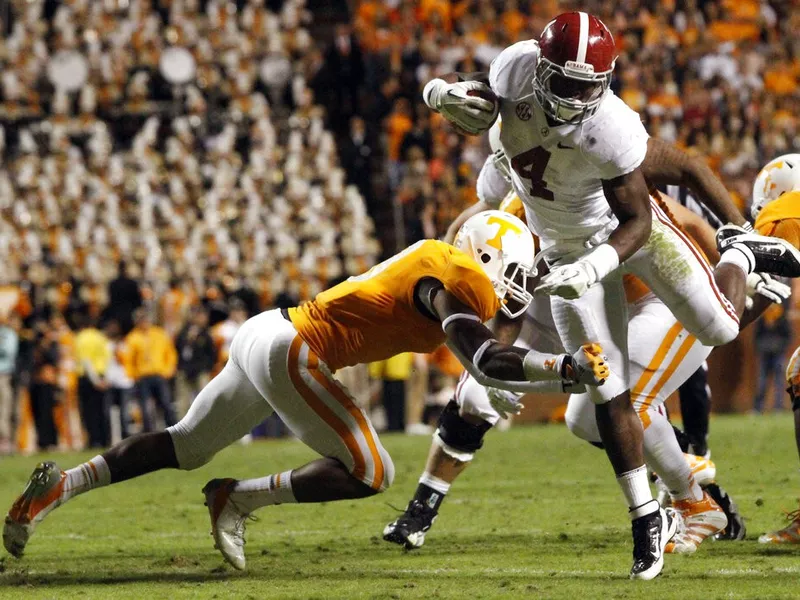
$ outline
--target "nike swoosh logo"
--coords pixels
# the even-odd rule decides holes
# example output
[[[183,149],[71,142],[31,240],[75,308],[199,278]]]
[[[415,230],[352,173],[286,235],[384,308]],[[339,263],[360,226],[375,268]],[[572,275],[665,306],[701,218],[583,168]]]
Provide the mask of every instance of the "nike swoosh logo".
[[[558,141],[557,146],[559,149],[573,149],[576,148],[572,146],[568,146],[564,145],[560,142],[559,143]]]

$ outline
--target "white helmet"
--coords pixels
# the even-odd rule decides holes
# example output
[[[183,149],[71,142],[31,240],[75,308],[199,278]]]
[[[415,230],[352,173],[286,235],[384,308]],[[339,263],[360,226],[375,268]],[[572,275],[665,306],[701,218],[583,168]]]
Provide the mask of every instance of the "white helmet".
[[[791,191],[800,190],[800,154],[785,154],[774,159],[762,168],[754,183],[752,195],[751,215],[755,220],[766,205],[777,199],[783,194]]]
[[[492,152],[492,159],[495,166],[501,174],[507,181],[511,182],[511,169],[509,161],[503,149],[500,139],[500,135],[502,124],[501,119],[499,116],[495,122],[489,130],[488,134],[490,147]]]
[[[455,237],[454,246],[473,258],[481,267],[492,283],[497,296],[501,301],[501,310],[512,319],[523,314],[534,298],[527,288],[527,280],[534,275],[533,262],[535,251],[534,240],[526,224],[516,217],[503,211],[489,210],[474,215],[463,224]],[[515,312],[506,304],[509,299],[513,300],[521,306]]]

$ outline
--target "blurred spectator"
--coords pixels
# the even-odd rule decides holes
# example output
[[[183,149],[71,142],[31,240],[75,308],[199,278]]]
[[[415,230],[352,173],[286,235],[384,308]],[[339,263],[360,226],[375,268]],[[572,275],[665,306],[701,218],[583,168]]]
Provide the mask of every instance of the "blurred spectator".
[[[174,425],[177,421],[168,382],[174,375],[177,364],[177,352],[173,342],[164,329],[153,324],[151,317],[146,309],[138,309],[134,314],[134,328],[125,339],[125,361],[129,376],[134,380],[141,411],[144,431],[149,432],[154,430],[154,422],[149,407],[149,398],[153,399],[162,412],[164,421],[167,427]]]
[[[142,299],[138,283],[128,275],[128,269],[126,261],[119,261],[117,278],[110,282],[108,287],[109,305],[110,312],[109,317],[119,323],[124,332],[129,332],[133,325],[132,313],[142,305]]]
[[[78,396],[81,418],[88,437],[88,445],[94,449],[110,446],[110,422],[107,392],[109,386],[105,379],[112,356],[111,342],[102,331],[90,324],[79,330],[75,338],[75,358],[78,377]]]
[[[212,334],[217,353],[216,370],[220,371],[228,359],[231,345],[233,339],[243,323],[247,320],[248,316],[245,304],[236,298],[231,300],[228,306],[229,313],[227,318],[213,327]]]
[[[215,344],[209,332],[208,323],[208,312],[204,309],[199,307],[194,309],[190,316],[189,321],[178,334],[176,344],[178,355],[178,411],[180,415],[184,415],[199,392],[209,381],[210,374],[215,365],[217,354]]]
[[[414,356],[410,353],[403,353],[383,361],[376,362],[369,365],[370,376],[374,379],[382,381],[382,402],[386,417],[387,431],[405,431],[406,395],[406,384],[410,377]]]
[[[775,409],[780,411],[783,407],[784,389],[784,357],[791,341],[792,333],[790,325],[781,305],[771,305],[760,319],[756,322],[755,341],[756,349],[759,359],[759,379],[757,393],[754,402],[754,412],[763,413],[768,384],[773,381],[773,392],[775,400]]]
[[[133,380],[129,377],[124,364],[125,350],[123,338],[120,326],[116,321],[111,320],[106,323],[104,330],[110,344],[110,356],[105,378],[108,386],[108,398],[109,408],[114,407],[118,408],[120,424],[120,434],[122,439],[128,438],[130,431],[130,416],[128,411],[131,392],[134,386]]]
[[[40,450],[51,450],[56,448],[58,444],[58,437],[54,415],[54,410],[59,399],[58,374],[60,355],[58,340],[58,333],[45,322],[41,321],[36,328],[33,346],[31,384],[29,388],[30,402],[37,435],[38,446]]]
[[[19,343],[17,331],[12,327],[8,317],[0,316],[0,455],[11,451],[13,442],[12,427],[13,418],[15,411],[15,399],[12,384],[12,376],[15,369]]]

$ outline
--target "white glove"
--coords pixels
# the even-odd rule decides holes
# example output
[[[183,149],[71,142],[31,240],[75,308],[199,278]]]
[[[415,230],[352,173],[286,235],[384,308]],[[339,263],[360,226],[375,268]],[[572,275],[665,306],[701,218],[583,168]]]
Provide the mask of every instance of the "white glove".
[[[450,84],[441,79],[435,79],[427,83],[423,91],[423,99],[429,107],[439,112],[449,121],[469,134],[475,135],[484,132],[490,128],[495,121],[499,113],[499,102],[493,102],[476,95],[467,95],[471,91],[479,91],[493,95],[491,88],[482,82],[474,81],[459,82]]]
[[[773,278],[769,275],[764,273],[751,273],[747,278],[747,296],[751,297],[757,294],[762,295],[773,303],[780,304],[791,296],[791,287]]]
[[[599,344],[591,343],[584,345],[570,357],[570,362],[562,368],[565,379],[565,386],[577,384],[577,385],[598,386],[602,385],[611,374],[606,357],[603,353],[602,348]]]
[[[492,408],[498,413],[501,418],[506,419],[511,415],[518,415],[525,406],[519,402],[522,395],[511,391],[490,387],[485,387]]]
[[[574,263],[555,267],[548,274],[541,278],[539,285],[535,289],[533,293],[558,296],[568,299],[576,299],[583,295],[597,280],[596,273],[592,267],[582,259]]]
[[[549,274],[543,277],[533,292],[548,295],[556,295],[570,300],[579,298],[594,284],[604,278],[619,266],[619,257],[615,249],[607,243],[599,246],[579,260],[573,263],[559,266],[552,269]]]

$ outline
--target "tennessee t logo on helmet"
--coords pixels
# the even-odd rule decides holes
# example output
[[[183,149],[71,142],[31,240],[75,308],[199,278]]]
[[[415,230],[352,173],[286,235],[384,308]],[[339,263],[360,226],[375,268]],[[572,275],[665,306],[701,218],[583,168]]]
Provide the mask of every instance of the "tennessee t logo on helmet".
[[[524,314],[534,297],[527,289],[527,280],[534,275],[533,262],[535,247],[533,237],[525,223],[511,214],[496,210],[489,210],[477,214],[468,219],[459,229],[453,245],[475,260],[490,280],[497,296],[501,301],[501,310],[512,319]],[[514,305],[510,306],[508,300],[514,300]]]

